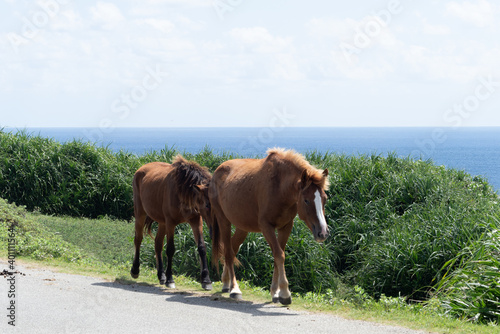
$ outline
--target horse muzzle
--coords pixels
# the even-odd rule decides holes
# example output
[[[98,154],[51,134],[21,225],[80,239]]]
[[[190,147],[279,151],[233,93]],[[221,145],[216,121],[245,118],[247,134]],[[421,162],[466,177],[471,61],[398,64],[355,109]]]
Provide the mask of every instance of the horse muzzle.
[[[324,242],[327,238],[329,236],[329,232],[328,229],[317,228],[315,226],[313,229],[313,234],[316,242]]]

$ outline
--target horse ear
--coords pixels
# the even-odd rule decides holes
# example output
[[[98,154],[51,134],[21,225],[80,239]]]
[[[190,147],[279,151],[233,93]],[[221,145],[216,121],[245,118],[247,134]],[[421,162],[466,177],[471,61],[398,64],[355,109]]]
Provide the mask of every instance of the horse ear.
[[[197,192],[200,192],[198,193],[203,194],[208,188],[208,186],[204,184],[195,184],[193,189]]]
[[[325,170],[324,168],[323,175],[325,178],[328,176],[329,172],[327,168]]]
[[[304,170],[301,175],[300,181],[299,184],[299,188],[302,190],[306,189],[310,184],[312,182],[308,173],[307,170]]]

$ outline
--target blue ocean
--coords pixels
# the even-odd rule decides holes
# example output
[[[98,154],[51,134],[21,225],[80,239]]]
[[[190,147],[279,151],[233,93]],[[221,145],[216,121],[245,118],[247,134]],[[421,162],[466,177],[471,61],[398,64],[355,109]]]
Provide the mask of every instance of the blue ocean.
[[[366,154],[379,154],[384,156],[391,152],[403,157],[410,156],[414,158],[431,159],[435,164],[466,171],[471,174],[485,177],[498,192],[500,188],[500,127],[458,128],[331,128],[262,127],[264,128],[117,128],[111,129],[89,128],[26,128],[29,133],[50,137],[62,142],[78,139],[92,142],[108,147],[114,151],[124,150],[139,155],[149,151],[173,147],[182,152],[196,153],[208,145],[215,153],[232,152],[251,157],[264,156],[267,149],[271,147],[279,147],[290,148],[302,153],[315,150],[322,153],[331,152],[353,155]],[[18,131],[8,128],[3,131]]]

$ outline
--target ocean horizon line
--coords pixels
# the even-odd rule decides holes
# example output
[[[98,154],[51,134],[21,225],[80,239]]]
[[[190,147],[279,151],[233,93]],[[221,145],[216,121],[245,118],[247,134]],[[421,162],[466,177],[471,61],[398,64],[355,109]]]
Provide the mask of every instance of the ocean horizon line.
[[[5,129],[11,130],[12,129],[20,130],[29,129],[101,129],[109,131],[115,129],[222,129],[226,128],[230,129],[239,128],[249,129],[272,128],[276,128],[283,129],[287,128],[294,129],[313,129],[317,128],[324,129],[362,129],[366,128],[371,129],[406,129],[410,128],[415,129],[432,129],[436,128],[451,129],[466,129],[489,128],[500,128],[500,125],[457,126],[430,126],[432,125],[426,126],[275,126],[264,125],[260,126],[115,126],[111,127],[89,126],[25,126],[21,127],[13,126],[0,126],[0,130]]]

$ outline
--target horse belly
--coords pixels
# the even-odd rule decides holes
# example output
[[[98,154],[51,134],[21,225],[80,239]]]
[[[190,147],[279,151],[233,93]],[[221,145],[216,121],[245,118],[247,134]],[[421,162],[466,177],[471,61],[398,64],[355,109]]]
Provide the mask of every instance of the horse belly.
[[[226,212],[226,217],[231,223],[233,225],[238,228],[248,232],[261,232],[258,224],[258,220],[256,215],[249,215],[244,212],[230,211],[232,212]]]
[[[248,232],[260,232],[258,221],[259,212],[258,214],[259,183],[257,180],[258,172],[261,164],[260,160],[252,159],[237,159],[224,162],[214,173],[212,181],[216,187],[216,195],[217,201],[224,215],[229,221],[233,225]]]
[[[222,201],[221,206],[227,219],[235,226],[248,232],[261,232],[258,223],[258,206],[253,193],[242,190],[240,191],[231,191],[222,196]]]

